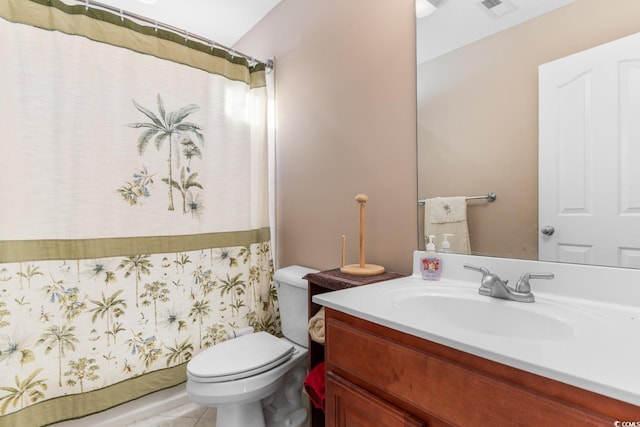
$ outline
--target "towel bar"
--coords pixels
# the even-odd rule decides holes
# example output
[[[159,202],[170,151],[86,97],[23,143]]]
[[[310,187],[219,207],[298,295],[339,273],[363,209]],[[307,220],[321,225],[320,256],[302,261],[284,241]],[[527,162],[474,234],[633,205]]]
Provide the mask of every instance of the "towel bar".
[[[491,192],[490,191],[487,195],[479,196],[472,196],[466,197],[466,200],[470,200],[487,199],[489,203],[495,201],[497,197],[495,193]],[[424,206],[427,199],[423,198],[419,198],[421,199],[418,199],[418,205],[420,206]]]

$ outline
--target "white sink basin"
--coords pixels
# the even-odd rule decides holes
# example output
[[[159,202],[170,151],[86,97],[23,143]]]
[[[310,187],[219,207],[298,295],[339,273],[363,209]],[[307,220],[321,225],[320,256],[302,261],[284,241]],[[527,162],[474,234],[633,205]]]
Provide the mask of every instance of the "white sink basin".
[[[539,298],[533,303],[523,303],[479,295],[477,289],[466,287],[428,285],[423,286],[398,287],[386,297],[391,302],[390,306],[404,313],[412,313],[429,318],[429,322],[437,322],[449,328],[453,327],[468,332],[503,337],[539,340],[557,340],[579,335],[585,332],[607,328],[608,323],[605,318],[584,309]]]

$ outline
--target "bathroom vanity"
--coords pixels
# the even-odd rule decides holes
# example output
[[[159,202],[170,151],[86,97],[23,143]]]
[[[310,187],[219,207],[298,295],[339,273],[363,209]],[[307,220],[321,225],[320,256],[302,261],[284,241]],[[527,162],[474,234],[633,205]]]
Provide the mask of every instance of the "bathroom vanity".
[[[640,420],[640,408],[629,404],[523,371],[406,334],[330,309],[326,309],[326,426],[369,425],[399,426],[478,425],[502,426],[525,425],[537,426],[548,425],[553,420],[562,425],[613,425],[616,420]]]
[[[308,274],[303,278],[308,281],[309,289],[308,313],[310,318],[319,311],[322,306],[312,301],[314,296],[333,291],[346,289],[404,277],[405,275],[392,272],[387,272],[373,276],[356,276],[342,273],[339,268]],[[323,345],[309,339],[309,347],[308,356],[309,370],[324,361],[325,350]],[[310,425],[315,427],[325,426],[325,420],[324,413],[320,410],[312,407],[310,417],[311,421]]]
[[[443,265],[453,270],[439,282],[428,283],[415,276],[355,289],[316,295],[314,301],[325,306],[326,426],[367,425],[403,426],[487,425],[496,426],[529,425],[580,425],[613,426],[615,422],[640,422],[640,301],[640,290],[632,289],[621,292],[622,281],[632,284],[627,276],[639,273],[615,268],[597,272],[597,267],[573,266],[525,261],[513,265],[504,260],[447,254]],[[531,281],[536,303],[520,303],[478,295],[479,277],[461,267],[467,262],[482,263],[492,271],[505,274],[504,279],[518,279],[513,274],[552,268],[556,278],[552,281]],[[604,293],[588,281],[595,280],[600,287],[605,277],[611,280]]]

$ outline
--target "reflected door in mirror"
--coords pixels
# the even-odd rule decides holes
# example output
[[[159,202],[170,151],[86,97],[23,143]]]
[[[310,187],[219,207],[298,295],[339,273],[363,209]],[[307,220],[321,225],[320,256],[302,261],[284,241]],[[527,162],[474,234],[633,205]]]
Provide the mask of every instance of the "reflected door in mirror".
[[[539,72],[539,151],[540,159],[539,200],[539,256],[541,260],[591,264],[596,262],[602,265],[640,268],[640,33],[540,66]],[[554,228],[554,233],[542,233],[544,226]]]

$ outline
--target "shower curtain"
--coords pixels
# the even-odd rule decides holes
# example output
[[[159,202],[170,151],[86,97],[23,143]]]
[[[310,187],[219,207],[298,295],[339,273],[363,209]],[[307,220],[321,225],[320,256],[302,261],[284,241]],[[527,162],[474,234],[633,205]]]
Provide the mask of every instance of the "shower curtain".
[[[88,415],[185,381],[186,362],[197,353],[224,340],[233,329],[249,326],[279,335],[280,327],[272,274],[269,236],[265,67],[204,44],[106,12],[53,0],[3,0],[0,4],[0,120],[2,131],[0,150],[0,426],[36,426]]]

